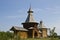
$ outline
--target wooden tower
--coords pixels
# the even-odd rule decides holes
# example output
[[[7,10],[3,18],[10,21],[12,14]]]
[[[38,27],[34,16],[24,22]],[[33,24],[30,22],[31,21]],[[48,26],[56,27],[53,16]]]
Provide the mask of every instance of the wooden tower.
[[[42,31],[41,37],[46,38],[47,36],[47,27],[46,29],[42,21],[40,21],[40,27],[41,33]]]
[[[33,12],[31,8],[30,6],[28,13],[27,11],[28,15],[26,20],[23,24],[22,22],[24,28],[29,29],[27,28],[33,27],[37,27],[38,23],[34,21],[33,14],[32,16]]]
[[[34,21],[33,14],[32,16],[33,12],[31,8],[31,5],[30,7],[27,13],[28,13],[28,15],[26,20],[23,24],[22,22],[24,28],[29,30],[28,33],[28,37],[33,37],[31,38],[39,37],[39,32],[37,31],[39,31],[37,27],[38,25],[38,23]]]

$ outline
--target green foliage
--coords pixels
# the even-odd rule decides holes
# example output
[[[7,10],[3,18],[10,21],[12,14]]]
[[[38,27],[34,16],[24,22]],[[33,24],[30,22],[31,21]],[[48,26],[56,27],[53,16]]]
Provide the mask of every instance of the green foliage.
[[[21,40],[51,40],[48,38],[28,38],[26,39],[18,39]],[[56,38],[53,40],[60,40],[60,39]]]
[[[50,31],[50,40],[55,40],[56,37],[57,39],[57,33],[55,31],[55,27],[51,30]]]
[[[0,32],[0,40],[50,40],[50,38],[33,38],[21,39],[20,37],[14,38],[14,34],[8,31],[9,32]],[[60,40],[60,39],[56,38],[53,39],[56,40]],[[56,33],[53,35],[58,35]]]
[[[0,39],[3,40],[8,40],[12,38],[13,36],[12,37],[13,33],[7,32],[0,32]]]

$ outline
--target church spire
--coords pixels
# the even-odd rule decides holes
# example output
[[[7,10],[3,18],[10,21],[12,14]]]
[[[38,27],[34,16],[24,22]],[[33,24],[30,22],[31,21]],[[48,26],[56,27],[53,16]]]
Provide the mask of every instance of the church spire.
[[[33,10],[32,12],[31,4],[30,7],[27,13],[28,13],[28,16],[25,22],[35,22],[34,19],[33,14],[32,16]]]
[[[45,28],[45,24],[44,26],[42,19],[40,22],[40,28]]]
[[[28,12],[29,13],[33,13],[31,6],[31,4]]]

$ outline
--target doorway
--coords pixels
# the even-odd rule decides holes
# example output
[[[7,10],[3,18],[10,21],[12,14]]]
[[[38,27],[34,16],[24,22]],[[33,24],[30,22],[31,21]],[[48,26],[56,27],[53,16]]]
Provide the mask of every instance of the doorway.
[[[37,38],[38,35],[36,31],[34,34],[34,38]]]

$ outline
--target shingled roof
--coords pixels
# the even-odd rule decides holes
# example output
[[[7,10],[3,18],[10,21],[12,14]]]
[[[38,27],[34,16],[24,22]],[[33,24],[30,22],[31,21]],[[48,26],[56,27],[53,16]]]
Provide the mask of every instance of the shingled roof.
[[[42,28],[46,28],[46,27],[43,23],[43,21],[40,21],[40,23],[39,27]]]
[[[29,9],[27,18],[25,22],[35,22],[34,18],[32,14],[33,14],[33,12],[31,8],[31,6]]]
[[[12,27],[10,30],[15,31],[13,30],[25,31],[29,31],[26,29],[21,27],[13,26]]]
[[[29,27],[31,28],[27,28],[30,29],[34,29],[34,27]]]

